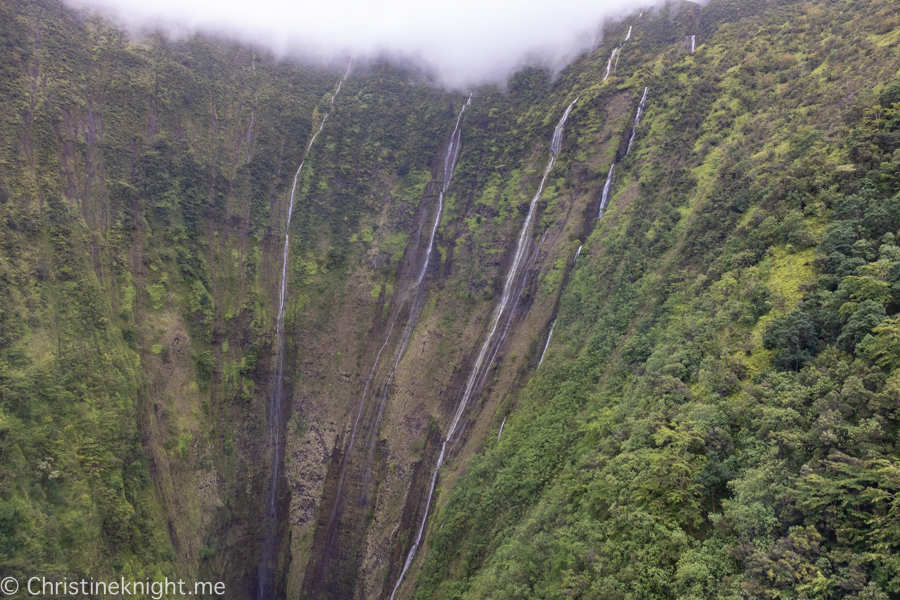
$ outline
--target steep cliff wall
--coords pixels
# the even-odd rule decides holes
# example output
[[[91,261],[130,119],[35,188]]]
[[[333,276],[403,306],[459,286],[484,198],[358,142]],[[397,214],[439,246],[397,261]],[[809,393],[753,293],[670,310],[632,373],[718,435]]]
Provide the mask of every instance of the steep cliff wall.
[[[308,67],[219,39],[130,38],[101,19],[48,2],[0,2],[0,574],[151,578],[177,574],[225,581],[230,597],[324,598],[565,597],[830,597],[900,593],[896,563],[896,317],[898,302],[897,117],[900,21],[890,2],[717,1],[676,4],[607,24],[603,45],[579,56],[557,76],[534,66],[512,75],[503,90],[487,86],[466,94],[441,90],[413,67],[357,61],[331,101],[347,65]],[[285,255],[284,361],[275,333]],[[284,238],[292,182],[301,160],[287,247]],[[272,422],[284,442],[283,456],[270,452]],[[275,387],[284,389],[276,420],[270,415]]]

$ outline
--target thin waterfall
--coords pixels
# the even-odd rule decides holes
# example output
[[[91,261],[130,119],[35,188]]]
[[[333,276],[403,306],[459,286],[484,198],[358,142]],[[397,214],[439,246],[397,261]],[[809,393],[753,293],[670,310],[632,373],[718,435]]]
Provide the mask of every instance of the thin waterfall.
[[[370,476],[373,454],[379,426],[396,371],[407,347],[424,299],[424,282],[433,252],[436,233],[442,214],[444,203],[444,197],[449,187],[460,149],[462,117],[466,109],[471,105],[472,95],[471,93],[459,112],[444,159],[441,174],[441,185],[438,197],[438,205],[431,228],[425,255],[411,291],[412,295],[411,309],[392,360],[389,374],[385,384],[376,386],[375,397],[382,397],[374,423],[371,427],[366,461],[363,473],[363,492],[365,496]],[[361,394],[357,413],[351,432],[339,478],[334,502],[328,523],[333,525],[337,519],[351,454],[355,444],[360,424],[376,373],[381,362],[382,353],[390,342],[396,322],[394,320],[376,357]],[[328,536],[323,554],[327,558],[336,539],[338,529],[333,529]],[[328,562],[322,562],[322,576],[328,567]],[[422,226],[427,221],[423,217]]]
[[[605,81],[609,77],[611,73],[615,73],[621,53],[621,49],[624,44],[630,40],[633,29],[633,24],[628,30],[622,45],[615,47],[612,52],[609,59],[603,80]]]
[[[546,355],[552,337],[553,331],[555,327],[555,321],[553,325],[552,325],[545,344],[542,354],[539,361],[539,366],[541,365]]]
[[[502,434],[503,428],[504,428],[507,417],[504,417],[504,418],[499,429],[497,437],[497,441],[499,441]]]
[[[577,250],[574,257],[573,263],[573,267],[576,265],[581,252],[583,247],[583,245],[581,245]]]
[[[645,89],[638,107],[636,114],[634,125],[639,126],[645,104],[649,91],[649,87],[645,87]]]
[[[614,167],[616,166],[615,162],[610,168],[602,193],[600,206],[597,219],[601,219],[603,215],[608,202],[613,176]]]
[[[692,35],[690,39],[691,39],[691,54],[695,54],[696,44],[696,35]]]
[[[260,560],[258,590],[258,600],[267,600],[271,595],[270,582],[274,569],[275,540],[277,529],[277,509],[276,494],[279,475],[279,458],[281,454],[281,418],[284,377],[284,353],[285,349],[284,328],[287,268],[290,244],[289,233],[298,180],[308,153],[318,135],[322,130],[330,113],[326,113],[305,149],[300,163],[293,179],[289,200],[289,204],[285,227],[285,237],[283,249],[279,306],[277,315],[275,332],[276,364],[268,413],[269,443],[269,455],[272,473],[268,487],[264,528],[265,536]],[[331,98],[331,107],[342,84],[349,74],[352,62],[344,74]]]
[[[439,194],[439,205],[431,231],[425,260],[417,281],[417,286],[420,285],[425,276],[434,244],[435,235],[442,215],[443,203],[444,196],[449,186],[460,150],[461,129],[460,131],[461,120],[464,112],[471,104],[472,95],[471,92],[466,102],[462,107],[458,116],[455,127],[452,134],[449,148],[444,161],[444,167],[442,175],[442,183],[441,190]]]
[[[619,49],[617,46],[613,50],[607,65],[606,71],[603,80],[605,81],[609,76],[612,68],[613,62]]]
[[[394,358],[387,380],[382,388],[380,405],[370,438],[366,464],[364,472],[365,483],[368,484],[377,434],[389,395],[390,389],[400,362],[405,352],[423,302],[423,293],[422,283],[425,279],[433,250],[436,233],[442,214],[444,202],[444,197],[449,187],[461,147],[461,125],[463,114],[471,104],[472,94],[470,94],[466,102],[459,112],[444,161],[441,187],[438,198],[438,207],[431,230],[425,258],[415,284],[413,306]]]
[[[513,290],[518,288],[520,270],[526,257],[529,245],[529,235],[535,216],[537,202],[541,195],[546,181],[554,165],[558,153],[561,149],[563,129],[566,121],[578,98],[576,98],[567,108],[554,130],[550,145],[551,155],[538,189],[530,204],[529,210],[519,235],[515,253],[505,281],[502,296],[491,314],[489,331],[474,363],[469,377],[443,441],[431,479],[422,516],[417,530],[415,540],[408,553],[401,572],[390,597],[394,599],[409,569],[421,543],[438,475],[448,453],[448,447],[460,427],[463,416],[478,387],[477,383],[483,379],[482,368],[491,366],[484,361],[494,346],[495,335],[501,327],[501,320],[505,315],[512,301],[519,296],[513,294]],[[503,335],[509,324],[508,319],[502,326]]]
[[[645,87],[643,95],[637,109],[633,127],[626,151],[626,155],[628,154],[636,136],[636,130],[639,125],[649,90],[649,87]]]

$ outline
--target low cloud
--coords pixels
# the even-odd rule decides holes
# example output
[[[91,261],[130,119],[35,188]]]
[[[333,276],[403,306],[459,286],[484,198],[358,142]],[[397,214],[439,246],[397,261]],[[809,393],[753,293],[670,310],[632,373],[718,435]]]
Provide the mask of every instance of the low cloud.
[[[278,55],[313,56],[326,59],[340,57],[368,57],[384,54],[402,56],[425,63],[445,85],[459,87],[499,80],[526,61],[540,60],[556,66],[598,41],[602,22],[639,10],[633,0],[504,0],[462,0],[432,3],[419,0],[321,0],[316,2],[277,0],[69,0],[74,4],[98,9],[132,29],[161,29],[175,35],[201,32],[222,35],[267,48]]]

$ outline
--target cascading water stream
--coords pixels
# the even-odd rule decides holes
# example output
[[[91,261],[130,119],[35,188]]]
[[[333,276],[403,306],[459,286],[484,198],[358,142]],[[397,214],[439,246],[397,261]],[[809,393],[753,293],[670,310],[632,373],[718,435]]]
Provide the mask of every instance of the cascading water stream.
[[[497,441],[499,441],[502,434],[503,429],[505,425],[506,419],[508,417],[504,417],[504,418],[499,429],[497,437]]]
[[[645,104],[649,91],[649,87],[645,87],[645,89],[638,107],[636,114],[634,126],[639,126],[640,122]]]
[[[410,292],[411,301],[409,314],[394,353],[389,372],[384,384],[372,385],[381,364],[382,353],[389,344],[397,321],[393,320],[386,337],[376,357],[359,399],[359,406],[342,463],[333,506],[330,514],[329,527],[322,555],[326,557],[330,556],[338,535],[338,528],[333,526],[338,522],[338,513],[342,506],[343,491],[352,454],[370,393],[381,399],[375,419],[369,426],[366,461],[363,470],[362,494],[364,498],[367,492],[377,434],[390,389],[398,367],[407,347],[424,299],[424,282],[433,252],[436,233],[443,213],[444,201],[460,151],[462,117],[466,109],[471,105],[471,93],[458,115],[445,156],[441,172],[441,186],[438,195],[438,202],[421,266],[415,273],[415,279]],[[319,581],[324,581],[330,564],[324,559],[318,575]],[[419,234],[421,240],[421,228],[427,221],[423,218]]]
[[[603,80],[605,81],[609,76],[612,68],[613,62],[618,52],[619,48],[617,47],[613,49],[613,50],[607,65],[606,71]]]
[[[329,113],[326,113],[305,149],[300,163],[293,179],[289,200],[289,204],[285,227],[285,239],[283,249],[279,306],[277,314],[275,331],[276,363],[268,414],[269,442],[269,454],[272,474],[268,485],[264,528],[265,535],[260,562],[259,571],[258,600],[266,600],[271,596],[270,581],[273,574],[274,550],[277,527],[277,504],[276,499],[277,485],[280,473],[279,466],[281,439],[281,418],[284,381],[284,354],[285,348],[284,331],[287,267],[290,244],[289,233],[298,180],[309,151],[324,126]],[[349,74],[352,62],[344,74],[331,98],[330,106],[334,105],[334,100],[342,84]]]
[[[581,252],[583,247],[583,245],[577,249],[577,250],[574,257],[573,263],[573,267],[576,265]]]
[[[551,339],[552,339],[553,331],[555,327],[555,321],[553,325],[552,325],[545,344],[542,354],[539,360],[539,366],[541,365],[546,355]]]
[[[597,220],[601,219],[605,211],[609,198],[615,164],[611,165],[602,193],[600,205]]]
[[[381,401],[370,439],[365,470],[365,484],[368,484],[377,434],[397,369],[406,349],[417,319],[423,300],[422,283],[425,279],[433,250],[435,238],[442,214],[444,202],[444,197],[449,187],[460,150],[461,132],[460,128],[464,111],[471,105],[472,94],[471,93],[460,111],[454,129],[451,135],[450,143],[444,161],[441,188],[438,197],[438,206],[432,226],[425,257],[414,288],[414,302],[399,345],[395,354],[390,371],[381,393]]]
[[[609,59],[603,80],[605,81],[610,76],[611,72],[615,73],[621,53],[621,49],[625,42],[629,41],[632,35],[633,25],[628,28],[628,31],[622,45],[618,46],[614,48]]]
[[[692,35],[691,38],[691,54],[695,54],[696,44],[696,35]]]
[[[636,135],[636,130],[640,123],[644,107],[647,97],[649,91],[649,87],[645,87],[644,93],[638,106],[632,131],[626,151],[626,156],[630,151]]]
[[[399,577],[389,599],[394,599],[409,569],[421,543],[438,475],[447,455],[449,445],[456,434],[466,410],[482,379],[482,369],[485,365],[485,360],[495,345],[495,336],[513,298],[518,298],[512,292],[519,287],[519,276],[529,245],[528,237],[535,215],[537,202],[541,195],[546,181],[555,163],[556,158],[562,146],[562,138],[564,125],[578,98],[576,98],[567,108],[554,130],[550,146],[551,156],[536,193],[531,201],[527,215],[517,240],[516,250],[504,284],[503,292],[497,305],[492,312],[489,331],[474,363],[469,377],[443,441],[431,479],[423,511],[414,542],[408,553]],[[504,334],[508,326],[508,321],[503,327]],[[502,335],[496,345],[502,340]]]

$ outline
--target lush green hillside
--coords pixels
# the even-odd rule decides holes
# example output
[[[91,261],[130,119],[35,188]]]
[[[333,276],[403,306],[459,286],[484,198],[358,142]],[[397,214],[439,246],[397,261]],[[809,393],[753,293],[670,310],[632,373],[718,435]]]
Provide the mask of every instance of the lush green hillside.
[[[520,394],[499,442],[489,439],[483,454],[471,460],[435,518],[429,551],[414,598],[884,598],[900,596],[898,418],[900,255],[894,236],[900,234],[898,82],[900,24],[890,3],[712,3],[698,15],[698,49],[693,57],[673,47],[649,56],[651,26],[636,29],[634,48],[626,47],[612,85],[633,90],[650,86],[648,105],[635,150],[618,167],[610,209],[590,237],[564,294],[548,357]]]
[[[900,320],[900,15],[890,0],[713,0],[705,6],[674,4],[606,25],[605,45],[581,55],[557,76],[535,66],[512,75],[504,89],[480,87],[460,121],[461,149],[446,195],[407,351],[398,350],[422,245],[435,214],[451,132],[466,96],[441,89],[414,68],[358,61],[330,105],[346,64],[312,67],[212,38],[129,37],[101,19],[46,1],[5,0],[0,9],[0,576],[159,578],[178,575],[226,581],[229,598],[256,598],[270,460],[268,411],[278,348],[273,342],[290,187],[302,159],[289,243],[284,384],[288,401],[275,423],[286,439],[278,481],[274,597],[382,598],[390,596],[425,511],[425,496],[442,441],[500,295],[525,215],[547,164],[552,127],[577,96],[527,240],[533,248],[507,332],[440,476],[421,547],[398,595],[403,598],[900,598]],[[602,190],[616,162],[606,214],[596,221]],[[648,98],[630,152],[625,154],[644,87]],[[388,390],[367,400],[369,381]],[[618,59],[605,77],[612,48],[621,44]]]

